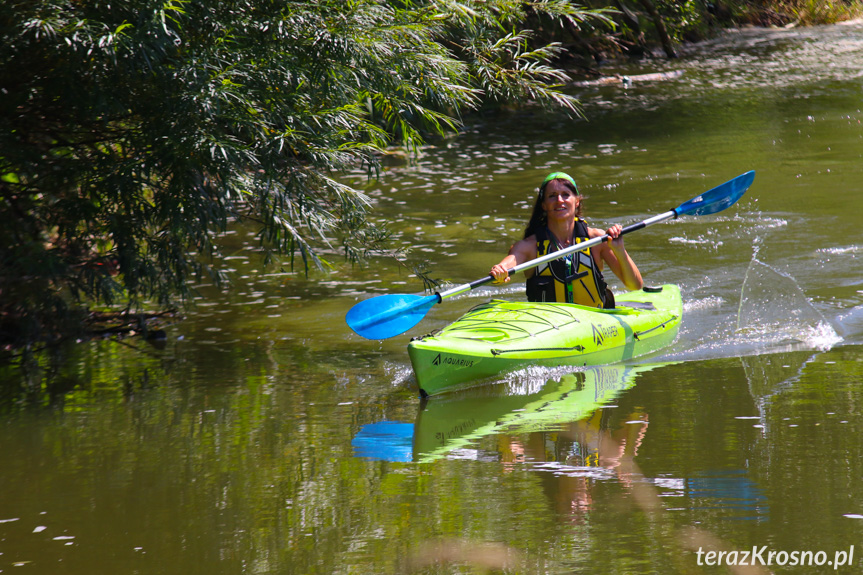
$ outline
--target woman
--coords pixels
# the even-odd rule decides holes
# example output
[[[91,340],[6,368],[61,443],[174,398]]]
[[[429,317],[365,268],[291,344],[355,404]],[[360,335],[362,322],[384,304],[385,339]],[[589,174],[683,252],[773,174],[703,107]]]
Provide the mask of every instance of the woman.
[[[500,263],[492,267],[490,272],[496,283],[510,282],[508,270],[522,263],[586,240],[608,234],[611,240],[588,249],[572,253],[567,256],[525,271],[528,301],[551,301],[572,303],[601,308],[614,308],[614,299],[602,276],[603,265],[607,264],[628,290],[642,289],[643,283],[641,274],[625,249],[620,225],[613,225],[606,231],[588,227],[582,216],[582,199],[573,178],[562,172],[555,172],[546,177],[541,187],[524,238],[513,245],[508,254]]]

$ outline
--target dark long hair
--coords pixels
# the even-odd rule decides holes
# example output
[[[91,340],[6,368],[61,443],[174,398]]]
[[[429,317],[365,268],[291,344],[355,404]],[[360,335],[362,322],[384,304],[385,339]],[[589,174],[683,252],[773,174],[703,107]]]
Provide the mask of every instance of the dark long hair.
[[[563,178],[555,178],[554,180],[550,180],[542,184],[539,189],[530,219],[524,233],[524,238],[532,236],[539,230],[547,227],[547,213],[542,209],[542,205],[544,198],[544,192],[546,187],[550,181],[561,181],[573,194],[579,198],[578,206],[576,210],[576,217],[581,218],[583,214],[582,205],[583,207],[582,197],[575,186],[570,182]]]

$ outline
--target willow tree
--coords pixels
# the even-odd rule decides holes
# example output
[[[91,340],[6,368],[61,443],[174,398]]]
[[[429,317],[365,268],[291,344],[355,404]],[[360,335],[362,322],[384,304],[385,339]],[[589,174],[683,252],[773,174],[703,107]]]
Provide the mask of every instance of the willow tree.
[[[191,278],[208,272],[208,260],[218,252],[213,238],[234,220],[252,219],[260,224],[262,242],[281,253],[298,255],[302,266],[319,266],[321,250],[340,246],[348,258],[359,259],[382,233],[367,221],[368,199],[333,176],[347,167],[364,166],[375,175],[379,150],[394,143],[416,148],[428,135],[456,129],[464,112],[488,102],[533,102],[576,110],[576,101],[557,90],[565,75],[549,63],[559,49],[555,44],[534,47],[524,22],[539,19],[575,22],[598,14],[579,10],[567,0],[312,0],[5,0],[0,7],[0,278],[0,339],[22,341],[59,336],[80,319],[78,312],[93,304],[122,304],[132,310],[145,301],[168,303],[184,296]]]

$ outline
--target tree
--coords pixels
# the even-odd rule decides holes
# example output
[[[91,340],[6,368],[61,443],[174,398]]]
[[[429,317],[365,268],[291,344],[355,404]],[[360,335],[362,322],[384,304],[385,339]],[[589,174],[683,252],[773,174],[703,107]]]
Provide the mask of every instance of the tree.
[[[218,252],[214,237],[235,219],[259,221],[263,243],[280,253],[299,255],[305,268],[323,265],[322,254],[338,245],[347,257],[356,261],[387,234],[367,221],[368,198],[333,179],[337,171],[362,164],[373,176],[378,170],[378,152],[394,142],[414,149],[429,136],[458,128],[462,113],[488,102],[533,101],[576,111],[576,101],[556,89],[568,77],[548,63],[560,48],[555,44],[531,48],[531,32],[519,29],[529,16],[577,21],[602,14],[578,10],[566,0],[303,0],[6,0],[0,8],[0,222],[0,341],[48,340],[69,333],[88,305],[122,303],[131,310],[150,300],[165,305],[186,294],[189,278],[210,272],[209,260]]]
[[[650,17],[653,23],[662,46],[668,58],[676,58],[677,56],[670,37],[667,31],[666,26],[661,16],[651,0],[638,0]]]

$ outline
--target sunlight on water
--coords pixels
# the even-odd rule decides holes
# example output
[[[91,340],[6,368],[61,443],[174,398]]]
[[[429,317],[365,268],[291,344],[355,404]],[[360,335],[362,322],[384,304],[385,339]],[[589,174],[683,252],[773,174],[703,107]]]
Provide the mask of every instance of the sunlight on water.
[[[589,369],[601,370],[603,368],[576,368],[572,366],[551,367],[529,366],[506,374],[502,376],[504,382],[509,393],[524,395],[535,393],[542,389],[549,381],[577,377],[573,375]]]
[[[801,344],[800,349],[810,348],[825,351],[830,349],[835,345],[844,340],[836,332],[833,326],[824,321],[814,325],[799,325],[793,322],[790,325],[780,321],[770,324],[766,323],[738,331],[737,344],[748,344],[755,348],[769,349],[784,346],[794,346],[794,344]]]
[[[695,238],[673,237],[668,240],[673,243],[676,243],[705,246],[716,250],[723,245],[723,242],[714,238],[707,238],[703,236],[699,236]]]
[[[391,362],[386,362],[384,366],[384,371],[386,379],[390,381],[393,388],[396,388],[409,385],[409,383],[415,386],[413,372],[412,368],[407,364],[402,364]]]
[[[711,57],[702,61],[695,57],[688,67],[692,73],[702,70],[709,72],[708,76],[702,80],[705,86],[714,89],[741,89],[751,86],[757,88],[767,84],[776,89],[805,87],[810,96],[828,88],[830,82],[843,82],[863,76],[858,63],[863,59],[863,38],[859,35],[860,21],[839,26],[772,30],[746,29],[729,32],[696,48],[702,49],[706,46],[727,48],[728,52],[721,58]],[[724,80],[714,72],[721,67],[735,72]],[[775,58],[776,49],[783,49],[782,58]],[[821,65],[825,61],[830,61],[830,66]]]
[[[863,306],[856,306],[839,314],[834,318],[838,333],[848,342],[859,342],[860,338],[863,333]]]
[[[689,312],[714,308],[719,308],[724,302],[723,298],[716,296],[711,296],[697,300],[690,300],[684,301],[683,310],[685,315]]]
[[[863,246],[859,245],[854,245],[850,246],[842,247],[822,248],[817,251],[823,253],[832,255],[836,255],[855,254],[863,252]]]
[[[556,476],[574,478],[588,478],[594,480],[607,480],[614,479],[616,475],[615,471],[611,469],[583,466],[569,465],[565,463],[551,461],[553,462],[540,462],[532,464],[531,468],[537,471],[549,472]]]

